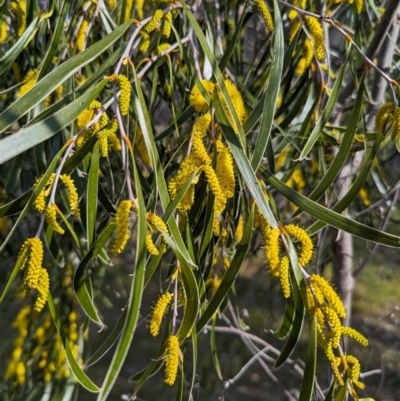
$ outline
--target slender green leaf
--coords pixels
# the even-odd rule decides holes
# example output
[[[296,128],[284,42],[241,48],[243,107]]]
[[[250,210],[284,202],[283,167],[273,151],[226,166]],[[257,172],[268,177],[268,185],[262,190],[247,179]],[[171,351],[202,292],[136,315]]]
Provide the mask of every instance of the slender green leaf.
[[[0,60],[0,75],[9,68],[18,56],[28,44],[34,36],[39,27],[44,20],[43,20],[39,14],[29,25],[26,29],[22,35],[17,41],[9,50]]]
[[[96,59],[102,53],[115,43],[126,31],[133,22],[129,21],[118,27],[114,32],[105,37],[89,48],[70,59],[48,74],[44,79],[39,82],[28,92],[25,95],[18,99],[3,112],[0,116],[0,132],[2,132],[13,123],[23,116],[30,110],[42,101],[60,85],[89,63]]]
[[[336,104],[340,91],[346,67],[346,64],[341,66],[341,67],[337,76],[333,89],[325,108],[316,125],[310,135],[300,155],[299,160],[303,160],[308,154],[318,139],[330,117],[333,110]]]
[[[275,27],[273,51],[273,61],[268,84],[266,92],[259,133],[257,138],[251,163],[253,170],[257,171],[260,164],[269,140],[274,118],[277,98],[278,98],[282,72],[284,53],[284,40],[282,23],[278,3],[274,0],[274,23]]]
[[[54,114],[35,124],[30,125],[23,129],[0,140],[0,164],[5,162],[38,144],[52,137],[72,122],[98,95],[109,80],[104,79],[81,97]]]
[[[291,297],[286,300],[286,303],[284,315],[280,326],[278,330],[271,332],[279,339],[284,339],[290,331],[293,321],[295,309],[294,308],[294,299],[292,295]]]
[[[49,308],[55,324],[57,330],[61,338],[68,363],[74,375],[81,385],[89,391],[95,393],[101,391],[90,379],[84,372],[75,360],[73,355],[65,332],[62,327],[60,319],[57,313],[55,305],[52,297],[49,292],[48,298],[48,302]]]
[[[264,168],[261,174],[262,174],[268,183],[274,187],[279,192],[302,210],[308,213],[317,219],[340,230],[342,230],[364,239],[392,247],[400,247],[400,237],[383,232],[360,223],[356,221],[343,216],[331,210],[324,207],[300,194],[283,183]]]
[[[313,392],[315,379],[317,358],[317,320],[315,315],[311,323],[310,332],[310,336],[308,342],[307,355],[305,361],[304,374],[301,388],[299,397],[299,401],[311,401],[313,396]]]

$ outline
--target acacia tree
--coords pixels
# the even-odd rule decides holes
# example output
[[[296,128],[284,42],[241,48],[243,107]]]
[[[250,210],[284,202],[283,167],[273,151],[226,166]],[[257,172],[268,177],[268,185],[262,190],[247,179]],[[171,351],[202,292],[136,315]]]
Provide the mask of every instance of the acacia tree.
[[[273,378],[272,368],[295,369],[302,377],[298,400],[330,400],[359,399],[361,365],[344,338],[352,338],[367,347],[367,338],[349,326],[351,288],[345,288],[352,276],[347,236],[357,236],[377,245],[400,247],[400,238],[384,231],[385,222],[398,195],[380,207],[387,217],[371,219],[376,228],[353,219],[347,208],[364,204],[389,199],[400,178],[379,181],[382,156],[396,146],[400,132],[400,113],[394,56],[398,30],[399,1],[288,1],[215,2],[131,1],[35,1],[1,1],[0,38],[1,107],[0,138],[2,265],[12,264],[2,289],[1,302],[5,308],[17,297],[19,310],[13,322],[14,335],[2,386],[5,399],[50,397],[69,400],[81,386],[107,400],[129,351],[145,341],[157,341],[158,351],[145,367],[133,376],[132,399],[162,366],[165,384],[176,388],[176,399],[195,398],[197,368],[202,362],[197,345],[199,336],[210,335],[214,364],[224,392],[238,379],[224,380],[216,351],[220,331],[238,334],[252,356],[237,377],[256,361]],[[245,329],[234,305],[235,283],[250,248],[262,254],[273,280],[279,281],[286,304],[280,327],[273,334],[285,343],[279,349]],[[107,325],[99,303],[104,275],[129,263],[129,292],[119,319],[102,346],[88,353],[89,327]],[[334,259],[344,303],[321,272],[330,261],[327,225],[339,231]],[[114,345],[112,361],[100,384],[94,382],[86,371]],[[302,332],[304,320],[310,329],[304,367],[290,358]],[[333,375],[326,391],[318,385],[317,352],[324,355]],[[150,283],[158,283],[159,294],[149,312],[141,306],[152,296],[146,289]],[[149,339],[137,336],[136,328],[149,320]],[[380,190],[372,199],[368,198],[367,184]],[[294,399],[286,387],[281,395]],[[376,169],[374,181],[369,178],[371,169]]]

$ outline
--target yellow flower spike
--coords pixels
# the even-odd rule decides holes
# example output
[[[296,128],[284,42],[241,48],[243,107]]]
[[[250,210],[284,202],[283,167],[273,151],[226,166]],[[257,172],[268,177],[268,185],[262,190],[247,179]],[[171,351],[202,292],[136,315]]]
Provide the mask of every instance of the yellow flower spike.
[[[87,35],[87,31],[89,23],[86,19],[84,19],[81,24],[78,31],[77,36],[76,44],[77,50],[78,53],[82,52],[85,48],[85,43]]]
[[[209,290],[209,295],[211,299],[214,296],[220,285],[222,280],[220,278],[216,278],[212,277],[214,278],[210,278],[206,281],[205,285]]]
[[[15,16],[17,21],[17,36],[18,38],[22,36],[26,29],[26,1],[24,0],[19,0],[17,1],[12,1],[10,4],[10,8],[12,12]]]
[[[172,12],[170,11],[168,11],[164,16],[164,20],[162,26],[162,30],[161,32],[163,37],[167,39],[170,37],[171,31],[172,16]]]
[[[131,94],[131,85],[127,77],[123,75],[119,74],[116,79],[116,82],[119,87],[121,91],[120,97],[118,102],[120,111],[122,116],[124,116],[128,114],[129,110]]]
[[[206,150],[203,139],[204,138],[209,127],[212,119],[211,115],[207,113],[197,119],[193,126],[192,133],[192,151],[193,155],[199,159],[205,164],[211,164],[211,159]]]
[[[325,59],[324,34],[322,26],[320,22],[317,18],[310,16],[306,16],[305,18],[307,26],[310,32],[312,38],[312,42],[317,60],[322,61]]]
[[[290,235],[295,237],[301,244],[301,252],[298,258],[299,263],[304,267],[308,264],[312,257],[313,251],[313,245],[312,241],[310,237],[305,230],[296,225],[291,224],[284,227],[284,228]]]
[[[351,355],[346,355],[346,359],[347,363],[350,368],[351,374],[350,376],[352,381],[357,385],[356,382],[359,383],[358,380],[360,373],[361,368],[360,363],[357,358]],[[359,384],[363,385],[362,383]]]
[[[74,217],[78,217],[80,213],[79,208],[79,198],[77,190],[74,182],[70,175],[64,174],[63,173],[60,177],[61,180],[65,186],[67,190],[68,195],[69,205],[71,213]]]
[[[244,230],[244,220],[242,215],[240,215],[238,223],[236,229],[235,236],[235,240],[238,242],[240,242],[243,236]]]
[[[34,310],[38,312],[40,312],[46,304],[48,297],[50,285],[50,281],[48,272],[46,269],[42,268],[40,272],[40,274],[38,282],[37,289],[39,293],[34,305]]]
[[[165,378],[164,380],[166,384],[172,386],[175,382],[177,377],[179,364],[179,354],[180,356],[179,340],[176,335],[170,335],[167,340],[166,344],[167,348],[167,354],[165,360]]]
[[[164,222],[161,217],[160,217],[154,213],[152,213],[148,212],[147,214],[146,212],[146,220],[159,231],[159,232],[168,234],[169,232],[167,226]]]
[[[278,228],[270,229],[264,231],[265,249],[265,256],[271,272],[274,277],[279,277],[280,257],[280,231]]]
[[[141,31],[140,34],[142,37],[142,41],[141,45],[139,49],[141,53],[145,53],[148,49],[150,45],[150,37],[148,33],[144,31]]]
[[[163,12],[161,9],[157,9],[159,10],[156,10],[152,18],[148,24],[144,27],[144,30],[148,33],[150,33],[154,31],[158,26],[163,16]]]
[[[143,20],[144,16],[143,12],[144,0],[136,0],[136,9],[137,17],[139,20]]]
[[[221,189],[218,178],[215,171],[212,167],[211,165],[205,165],[203,169],[204,172],[211,190],[217,199],[225,199],[225,197]]]
[[[306,5],[306,0],[293,0],[293,5],[299,8],[304,9],[305,9]],[[288,15],[289,19],[293,20],[298,16],[298,12],[296,10],[292,9],[290,9]]]
[[[298,63],[295,70],[295,75],[299,76],[303,75],[311,64],[313,57],[313,52],[310,40],[306,38],[304,43],[304,47],[302,56],[298,62]]]
[[[123,10],[123,21],[126,21],[131,18],[132,14],[133,2],[133,0],[126,0],[125,6],[125,10]]]
[[[289,298],[290,296],[291,290],[289,276],[289,268],[290,264],[289,259],[286,255],[281,259],[279,267],[279,277],[281,285],[284,298]]]
[[[364,346],[368,346],[368,340],[361,334],[356,330],[350,327],[343,327],[342,330],[342,334],[347,336],[355,340]]]
[[[196,85],[194,85],[191,91],[189,99],[190,105],[198,112],[204,112],[208,110],[210,106]],[[202,84],[206,92],[211,96],[214,90],[215,86],[216,85],[212,82],[207,80],[201,80],[201,84]]]
[[[258,10],[262,16],[265,22],[266,26],[269,31],[273,31],[274,29],[274,23],[270,12],[267,6],[266,5],[265,0],[254,0],[254,2]]]
[[[386,124],[392,120],[393,116],[394,107],[393,103],[389,102],[390,103],[384,103],[379,109],[376,115],[375,120],[375,129],[377,133],[383,133],[383,131],[385,127]]]
[[[24,362],[20,361],[19,361],[16,366],[16,370],[15,370],[17,382],[20,386],[21,385],[25,383],[25,378],[26,370]]]
[[[341,337],[342,333],[342,327],[339,316],[334,309],[324,304],[321,308],[327,322],[329,322],[330,330],[328,337],[330,341],[333,348],[337,348],[340,342]]]
[[[247,116],[247,113],[243,99],[239,91],[233,82],[228,79],[227,78],[224,82],[229,96],[231,100],[237,115],[240,122],[243,123]],[[230,123],[236,133],[238,130],[231,114],[223,96],[221,91],[219,91],[219,97],[221,102],[228,117]]]
[[[225,198],[228,199],[234,196],[235,184],[234,162],[230,151],[228,147],[224,145],[222,141],[218,140],[215,143],[217,151],[217,157],[216,174],[222,191]]]
[[[398,107],[394,110],[393,114],[393,118],[392,135],[391,136],[392,140],[396,140],[400,135],[400,108]]]
[[[115,255],[121,253],[124,249],[128,240],[129,236],[129,215],[130,211],[133,206],[132,201],[128,200],[122,200],[118,206],[115,219],[116,221],[116,233],[114,242],[112,247],[112,251]]]
[[[229,259],[229,258],[224,257],[222,260],[223,262],[224,269],[227,270],[229,269],[231,262]]]
[[[8,36],[8,27],[7,22],[3,19],[1,19],[0,22],[0,44],[5,42]]]
[[[159,55],[163,53],[168,50],[171,46],[169,43],[161,43],[161,44],[157,46],[155,54]]]
[[[148,251],[151,255],[158,256],[159,254],[159,252],[152,239],[152,237],[151,233],[148,232],[146,235],[146,247]]]
[[[61,235],[65,233],[65,230],[61,227],[57,221],[57,206],[54,204],[52,204],[47,207],[46,212],[46,220],[49,225],[53,228],[54,232],[61,234]]]
[[[111,11],[113,11],[116,7],[116,0],[107,0],[107,3]]]
[[[115,133],[113,133],[108,136],[108,142],[110,147],[117,151],[121,151],[122,150],[121,143],[119,139]]]
[[[163,317],[165,314],[166,310],[171,302],[173,298],[173,293],[167,292],[160,296],[157,302],[154,307],[151,319],[149,328],[150,330],[150,334],[155,337],[159,334]]]
[[[27,247],[28,249],[28,254],[27,259],[28,261],[26,269],[24,274],[23,281],[26,288],[36,289],[38,285],[39,278],[41,271],[43,259],[43,246],[42,242],[39,238],[35,237],[34,238],[30,238],[25,241],[22,248]]]
[[[26,93],[32,89],[36,82],[39,74],[39,72],[36,68],[27,72],[23,80],[23,84],[19,87],[17,94],[18,97],[21,97],[26,94]]]
[[[334,290],[327,280],[321,276],[316,274],[312,274],[310,278],[310,282],[316,294],[320,293],[325,298],[329,305],[337,314],[341,318],[346,318],[346,312],[343,304],[338,295]],[[321,304],[322,304],[322,300],[318,300]]]
[[[364,5],[364,0],[355,0],[355,4],[357,13],[359,14],[363,11]]]

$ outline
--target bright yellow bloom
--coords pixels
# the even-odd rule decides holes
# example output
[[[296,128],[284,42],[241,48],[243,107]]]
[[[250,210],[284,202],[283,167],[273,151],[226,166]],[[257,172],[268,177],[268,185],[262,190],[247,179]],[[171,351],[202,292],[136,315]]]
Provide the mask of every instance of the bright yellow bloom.
[[[151,335],[155,337],[159,334],[162,320],[167,308],[171,302],[173,298],[173,293],[167,292],[160,296],[156,304],[153,309],[152,317],[150,323],[150,327],[149,325]]]
[[[15,16],[17,21],[17,36],[18,38],[22,36],[26,29],[26,1],[24,0],[19,0],[17,1],[12,1],[10,4],[10,8],[12,12]]]
[[[133,203],[129,200],[124,200],[120,202],[120,203],[117,209],[115,220],[116,220],[116,233],[114,242],[112,247],[112,251],[115,255],[121,253],[124,249],[129,237],[129,214],[132,207],[133,209]]]
[[[159,10],[156,10],[152,18],[148,24],[144,27],[144,30],[148,33],[150,33],[154,31],[158,26],[163,16],[163,12],[161,9],[157,9]]]
[[[0,19],[0,44],[5,42],[7,38],[8,34],[8,26],[7,22],[3,19]]]
[[[280,262],[279,269],[279,277],[283,294],[285,298],[289,298],[291,290],[289,275],[289,270],[290,264],[289,259],[287,256],[283,256]]]
[[[191,91],[189,99],[190,105],[198,112],[204,112],[208,110],[210,106],[196,85],[194,85]],[[213,82],[205,80],[201,80],[201,84],[202,84],[206,92],[211,96],[214,90],[215,86]]]
[[[364,346],[368,346],[368,340],[361,334],[356,330],[350,327],[343,327],[342,330],[342,334],[354,339],[362,345]]]
[[[265,227],[263,233],[265,244],[265,252],[266,260],[269,266],[271,272],[274,277],[279,277],[280,259],[280,232],[278,228],[273,228],[275,229]]]
[[[121,92],[119,100],[119,108],[122,116],[124,116],[128,114],[130,104],[131,92],[131,85],[127,77],[123,75],[119,74],[116,79],[116,82],[119,87],[121,91]]]
[[[235,184],[234,163],[232,155],[228,147],[224,145],[222,141],[217,140],[215,145],[218,153],[217,156],[216,174],[223,194],[226,199],[232,198],[234,196]]]
[[[214,296],[220,285],[222,280],[219,278],[214,278],[214,277],[208,279],[205,284],[206,288],[210,289],[209,290],[210,298],[211,298]]]
[[[358,14],[360,14],[363,10],[364,4],[364,0],[355,0],[356,9]]]
[[[312,241],[310,237],[305,230],[296,225],[291,224],[284,227],[287,232],[291,235],[295,237],[301,244],[301,253],[298,258],[299,262],[303,267],[307,265],[310,260],[311,260],[313,252],[313,245]]]
[[[306,5],[306,0],[293,0],[293,5],[299,8],[304,9],[305,9]],[[298,12],[296,10],[292,9],[290,9],[288,15],[289,19],[293,20],[298,16]]]
[[[168,11],[164,16],[164,20],[162,26],[162,30],[161,32],[163,37],[167,39],[170,37],[171,31],[172,16],[172,12],[170,11]]]
[[[39,72],[36,68],[27,72],[23,80],[23,84],[19,87],[17,94],[18,97],[21,97],[26,94],[26,93],[32,89],[36,82],[39,74]]]
[[[242,215],[240,215],[236,229],[235,236],[235,240],[238,242],[240,242],[243,236],[244,228],[244,220]]]
[[[292,23],[291,28],[288,35],[288,43],[291,44],[298,31],[302,25],[301,21],[298,19],[296,19],[292,21]],[[298,75],[300,75],[299,73]]]
[[[150,37],[148,33],[144,31],[141,31],[140,34],[142,37],[142,41],[141,45],[139,49],[141,53],[145,53],[148,49],[150,45]]]
[[[53,174],[50,175],[50,178],[36,198],[33,204],[35,209],[40,213],[44,213],[46,209],[46,198],[49,194],[51,189],[51,185],[53,184],[55,176],[54,172]],[[40,181],[41,177],[38,177],[33,185],[33,189],[35,189]]]
[[[77,217],[78,217],[80,213],[79,208],[79,198],[77,190],[74,182],[70,175],[64,174],[63,173],[60,177],[61,180],[65,186],[67,190],[68,195],[69,205],[72,216]]]
[[[385,103],[381,106],[376,115],[375,120],[375,128],[377,133],[383,133],[385,126],[388,122],[392,120],[393,115],[394,107],[393,103],[389,102],[390,103]]]
[[[325,59],[324,33],[322,26],[318,19],[314,17],[310,16],[306,16],[305,18],[307,26],[310,32],[312,38],[312,42],[317,60],[322,61]]]
[[[61,234],[61,235],[65,233],[65,230],[61,227],[57,221],[57,206],[54,204],[52,204],[47,207],[46,212],[46,219],[47,223],[51,226],[56,233]]]
[[[254,2],[257,8],[261,14],[266,24],[266,26],[269,31],[273,31],[274,29],[274,23],[270,12],[267,6],[266,5],[265,0],[254,0]]]
[[[169,43],[162,43],[157,46],[155,54],[159,54],[158,55],[163,53],[168,50],[171,46]]]
[[[147,214],[146,212],[146,219],[150,224],[153,227],[159,232],[168,234],[169,231],[168,230],[167,226],[164,222],[161,217],[160,217],[154,213],[152,213],[148,212]]]
[[[179,362],[179,353],[180,355],[179,340],[176,335],[170,335],[167,340],[167,355],[165,359],[165,380],[164,378],[165,383],[171,386],[175,383],[178,372]]]
[[[40,274],[38,282],[37,289],[39,293],[37,298],[35,302],[34,309],[35,311],[40,312],[46,304],[48,297],[50,285],[50,281],[48,273],[46,269],[42,268],[40,272]]]
[[[87,31],[89,23],[86,19],[84,19],[81,24],[78,31],[77,36],[76,44],[77,50],[78,53],[84,51],[85,49],[85,44],[87,35]]]
[[[310,283],[317,294],[322,294],[323,298],[328,302],[330,307],[335,311],[340,318],[346,318],[346,312],[343,303],[335,291],[326,279],[319,275],[313,274],[310,278]],[[318,299],[318,303],[322,304],[322,300]]]
[[[148,251],[151,255],[158,256],[159,254],[159,252],[152,239],[152,237],[151,233],[148,232],[146,235],[146,247]]]
[[[23,281],[26,288],[36,289],[37,288],[40,275],[42,267],[43,257],[43,246],[42,242],[39,238],[35,237],[34,238],[30,238],[25,241],[20,250],[29,249],[25,257],[27,262],[27,266],[23,277]]]
[[[136,7],[137,17],[140,21],[141,20],[144,18],[143,9],[144,4],[144,0],[136,0]]]
[[[206,135],[207,129],[209,128],[211,121],[211,115],[207,113],[207,114],[199,117],[196,121],[193,126],[192,133],[192,153],[205,164],[211,164],[211,159],[206,150],[203,139]]]
[[[324,315],[326,320],[329,321],[330,329],[328,337],[330,344],[333,348],[337,348],[339,345],[342,333],[342,327],[339,316],[334,309],[327,305],[323,305],[320,309]]]
[[[313,53],[311,44],[310,39],[306,38],[304,43],[304,47],[302,57],[300,58],[296,67],[295,73],[298,77],[299,76],[303,75],[311,64],[313,57]]]
[[[363,389],[365,386],[364,384],[358,381],[358,380],[360,373],[361,368],[360,363],[357,358],[351,355],[346,355],[346,361],[349,367],[351,372],[350,377],[353,383],[358,386],[358,387]]]
[[[111,11],[113,11],[116,7],[116,0],[107,0],[107,3]]]

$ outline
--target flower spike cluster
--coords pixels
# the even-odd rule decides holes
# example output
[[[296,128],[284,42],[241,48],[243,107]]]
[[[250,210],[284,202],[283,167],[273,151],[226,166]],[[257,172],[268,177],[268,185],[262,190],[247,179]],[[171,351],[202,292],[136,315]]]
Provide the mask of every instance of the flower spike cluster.
[[[166,384],[172,386],[175,382],[177,377],[179,365],[179,359],[180,353],[179,340],[176,335],[170,335],[167,340],[167,354],[165,360],[165,378],[164,380]]]
[[[115,255],[121,253],[124,249],[128,240],[129,236],[129,215],[132,208],[134,208],[133,202],[129,200],[122,200],[118,206],[115,219],[116,223],[116,233],[114,242],[112,246],[112,251]]]
[[[155,337],[159,334],[163,317],[164,317],[166,311],[173,298],[173,293],[167,292],[160,296],[155,306],[154,306],[149,328],[150,330],[150,334]]]
[[[318,342],[325,354],[330,364],[334,376],[339,385],[344,385],[343,377],[346,370],[350,368],[350,377],[352,382],[359,387],[363,387],[362,383],[358,382],[358,378],[360,372],[358,360],[352,356],[346,356],[339,352],[340,357],[335,355],[335,351],[338,350],[341,338],[345,335],[354,339],[364,346],[368,346],[368,340],[356,330],[350,327],[344,327],[341,323],[341,318],[346,318],[346,312],[343,304],[336,292],[328,282],[322,277],[314,273],[309,279],[308,285],[305,288],[305,305],[310,321],[315,315],[317,318],[317,328]]]

